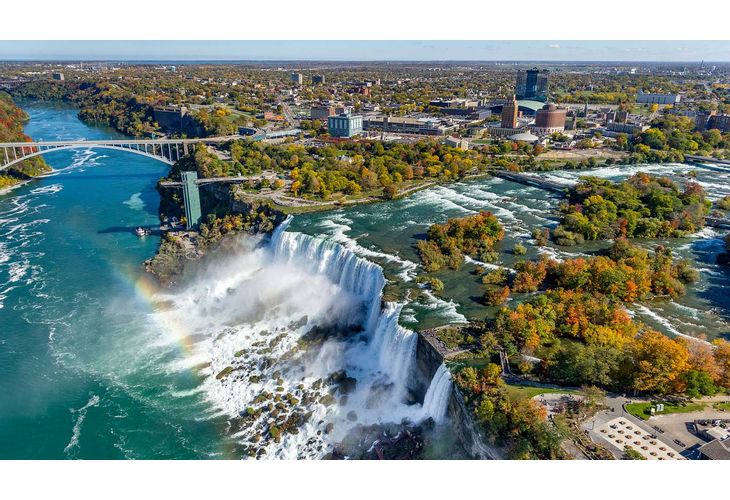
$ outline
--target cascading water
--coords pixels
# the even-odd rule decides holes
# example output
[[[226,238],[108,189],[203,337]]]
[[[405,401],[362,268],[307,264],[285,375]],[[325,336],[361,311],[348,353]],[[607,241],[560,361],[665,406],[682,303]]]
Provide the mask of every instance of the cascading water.
[[[425,396],[422,410],[424,419],[430,417],[437,423],[441,423],[445,420],[452,389],[452,382],[450,372],[443,362],[437,370],[433,377]]]
[[[267,245],[248,237],[241,238],[240,247],[227,255],[210,256],[202,268],[181,291],[160,298],[173,303],[171,309],[156,314],[159,321],[167,326],[184,324],[186,338],[193,341],[192,353],[179,369],[203,365],[201,373],[207,375],[201,387],[220,415],[228,419],[231,434],[240,442],[248,456],[282,458],[317,458],[326,454],[356,426],[420,419],[422,412],[420,405],[406,405],[407,385],[415,352],[417,334],[397,324],[402,304],[381,303],[385,279],[380,267],[327,238],[287,232],[288,220],[273,232]]]

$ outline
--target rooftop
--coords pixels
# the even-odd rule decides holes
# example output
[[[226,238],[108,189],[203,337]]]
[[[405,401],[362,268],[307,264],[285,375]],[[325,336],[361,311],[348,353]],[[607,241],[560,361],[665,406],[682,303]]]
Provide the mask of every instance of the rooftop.
[[[699,448],[700,453],[712,460],[730,460],[730,439],[721,440],[717,439],[705,444]]]
[[[528,132],[522,132],[509,136],[508,139],[513,141],[530,142],[535,142],[539,140],[537,136]]]
[[[517,100],[518,107],[530,109],[534,112],[544,107],[546,103],[544,102],[532,100]]]

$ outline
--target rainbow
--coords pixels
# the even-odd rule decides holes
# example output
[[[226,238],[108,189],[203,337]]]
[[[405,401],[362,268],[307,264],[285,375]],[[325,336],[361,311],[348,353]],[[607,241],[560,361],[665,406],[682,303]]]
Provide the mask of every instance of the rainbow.
[[[168,333],[170,338],[175,339],[175,344],[180,357],[190,359],[197,355],[194,338],[189,327],[179,319],[177,315],[166,315],[163,321],[157,313],[165,310],[166,303],[161,297],[164,291],[152,276],[141,272],[130,265],[123,268],[117,268],[113,271],[118,280],[126,288],[132,291],[135,297],[142,303],[156,325]],[[228,459],[232,460],[244,458],[241,450],[233,439],[222,439],[219,443],[219,451],[210,458]],[[191,365],[187,369],[191,377],[200,378],[201,364]],[[224,428],[211,421],[211,425],[217,425],[216,433],[222,436],[227,435]]]

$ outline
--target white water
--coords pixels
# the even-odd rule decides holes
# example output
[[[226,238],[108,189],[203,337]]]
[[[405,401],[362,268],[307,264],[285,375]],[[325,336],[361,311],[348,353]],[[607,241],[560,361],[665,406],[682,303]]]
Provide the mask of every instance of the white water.
[[[423,410],[423,418],[431,417],[437,423],[441,423],[446,418],[449,400],[452,392],[452,382],[450,372],[443,362],[437,370],[432,379],[424,399]]]
[[[97,395],[92,395],[91,397],[85,405],[77,410],[71,409],[71,413],[76,416],[76,420],[72,430],[72,436],[68,444],[64,449],[64,452],[68,455],[75,449],[78,447],[79,439],[81,435],[81,431],[84,420],[85,420],[88,409],[99,405],[100,399]]]
[[[405,404],[418,335],[397,323],[403,304],[381,303],[385,280],[381,268],[331,239],[287,232],[288,222],[275,230],[268,244],[258,244],[252,237],[243,237],[239,247],[228,255],[211,256],[183,290],[158,297],[172,305],[166,310],[152,315],[166,333],[157,344],[192,343],[187,357],[173,362],[170,369],[178,372],[205,364],[202,392],[214,408],[209,416],[224,416],[232,423],[231,434],[254,450],[262,458],[320,458],[357,425],[416,420],[423,414],[420,404]],[[283,433],[280,443],[268,438],[272,426],[278,428],[289,418],[297,422],[295,433]],[[357,381],[347,389],[327,381],[329,375],[340,372]],[[314,342],[300,348],[300,341]]]

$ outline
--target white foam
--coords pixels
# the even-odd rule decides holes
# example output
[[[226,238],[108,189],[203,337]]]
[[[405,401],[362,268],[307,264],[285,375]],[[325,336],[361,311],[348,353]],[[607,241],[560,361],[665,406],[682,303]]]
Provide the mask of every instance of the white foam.
[[[142,200],[141,196],[141,192],[138,192],[131,195],[129,199],[122,203],[126,205],[132,209],[139,211],[144,210],[145,204],[144,200]]]
[[[705,341],[681,332],[666,318],[653,311],[644,305],[638,304],[634,304],[634,308],[638,313],[650,318],[660,325],[669,333],[673,335],[678,336],[700,342],[709,343]]]
[[[71,413],[77,417],[72,430],[72,436],[69,442],[64,449],[64,453],[68,454],[78,448],[79,444],[79,439],[81,435],[81,431],[84,420],[85,420],[88,409],[99,405],[100,399],[97,395],[92,395],[85,405],[77,410],[71,409]]]

